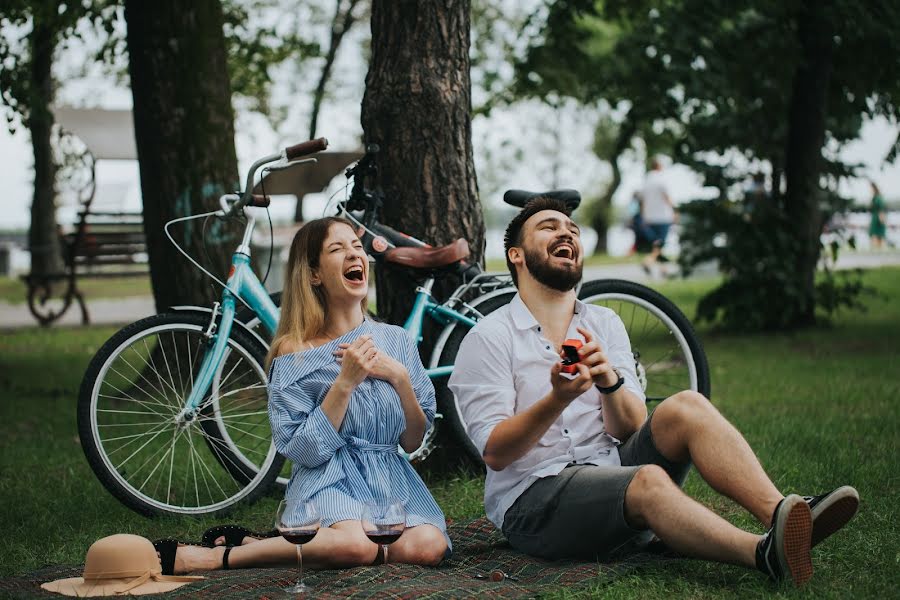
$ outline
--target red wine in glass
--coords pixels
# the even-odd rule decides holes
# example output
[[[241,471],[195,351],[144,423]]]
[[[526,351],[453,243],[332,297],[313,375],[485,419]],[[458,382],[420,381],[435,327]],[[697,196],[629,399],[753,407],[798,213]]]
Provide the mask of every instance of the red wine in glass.
[[[318,531],[318,529],[286,529],[280,531],[281,536],[285,538],[289,543],[300,545],[308,543],[314,538]]]
[[[372,541],[381,546],[383,550],[384,562],[387,563],[388,545],[400,538],[405,528],[406,520],[405,509],[402,502],[395,499],[383,499],[365,503],[361,511],[361,521],[365,535]]]
[[[302,545],[312,540],[320,528],[320,515],[316,506],[311,500],[284,500],[280,501],[275,518],[275,527],[281,536],[296,546],[298,561],[298,577],[295,585],[283,590],[292,594],[303,594],[310,588],[303,581]]]
[[[371,541],[379,545],[387,545],[397,541],[403,533],[403,529],[385,529],[383,530],[366,531],[366,535]]]

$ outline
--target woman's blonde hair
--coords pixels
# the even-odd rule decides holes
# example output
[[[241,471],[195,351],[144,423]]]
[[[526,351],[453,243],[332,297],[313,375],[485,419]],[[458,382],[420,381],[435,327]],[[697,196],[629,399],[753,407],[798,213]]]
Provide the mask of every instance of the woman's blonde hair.
[[[338,224],[347,226],[355,231],[353,224],[348,220],[337,217],[326,217],[308,222],[301,227],[294,237],[290,249],[282,296],[279,322],[266,361],[267,370],[276,356],[289,352],[302,349],[306,341],[323,332],[327,315],[327,302],[323,286],[312,284],[313,270],[318,268],[322,250],[332,226]],[[367,314],[367,297],[360,302],[363,315]]]

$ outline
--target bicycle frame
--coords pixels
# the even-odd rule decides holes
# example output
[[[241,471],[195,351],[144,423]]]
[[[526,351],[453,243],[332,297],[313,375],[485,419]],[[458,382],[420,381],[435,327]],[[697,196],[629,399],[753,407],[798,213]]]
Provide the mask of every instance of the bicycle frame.
[[[422,327],[425,315],[429,316],[445,326],[454,320],[470,327],[474,326],[476,322],[472,319],[443,304],[436,303],[431,294],[434,278],[430,278],[417,288],[414,304],[408,317],[403,326],[414,343],[418,346],[422,339]],[[428,376],[432,379],[451,375],[453,365],[447,365],[425,369]]]
[[[185,401],[184,407],[177,418],[179,422],[188,422],[193,420],[209,389],[218,366],[224,358],[236,311],[236,302],[238,298],[255,313],[270,334],[274,334],[279,315],[279,310],[253,271],[250,262],[250,248],[249,244],[255,224],[255,217],[249,215],[241,243],[232,256],[231,268],[223,290],[221,304],[216,303],[211,312],[210,323],[204,335],[210,340],[211,348],[204,355],[195,384]]]

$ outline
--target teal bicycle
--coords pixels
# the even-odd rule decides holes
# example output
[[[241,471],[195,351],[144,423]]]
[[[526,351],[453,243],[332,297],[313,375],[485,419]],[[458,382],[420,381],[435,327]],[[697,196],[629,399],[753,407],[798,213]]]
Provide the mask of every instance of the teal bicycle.
[[[267,411],[265,356],[277,323],[280,294],[269,295],[251,268],[249,243],[257,221],[245,207],[268,207],[269,198],[252,194],[259,169],[284,169],[315,161],[305,157],[327,147],[323,138],[302,143],[256,161],[247,174],[245,192],[221,196],[221,210],[177,219],[166,225],[166,231],[177,222],[214,217],[245,220],[242,240],[234,253],[226,282],[206,273],[223,287],[221,300],[212,307],[183,306],[130,324],[112,336],[94,356],[83,379],[77,408],[79,435],[90,466],[104,486],[125,505],[143,514],[223,514],[239,503],[255,502],[277,482],[284,486],[289,468],[272,443]],[[351,196],[338,203],[338,212],[358,224],[366,251],[376,263],[389,262],[404,266],[420,282],[411,311],[403,327],[419,343],[426,317],[442,328],[433,346],[423,350],[427,370],[435,383],[440,414],[463,453],[480,462],[480,457],[465,432],[465,424],[446,383],[463,337],[480,318],[510,301],[516,292],[507,274],[486,273],[466,261],[469,246],[464,239],[436,248],[378,222],[379,210],[386,200],[382,193],[365,188],[365,180],[376,171],[377,146],[372,145],[361,160],[346,172],[353,183]],[[585,282],[578,293],[582,300],[609,306],[620,313],[632,338],[636,366],[649,399],[661,399],[680,389],[694,389],[709,395],[709,375],[705,354],[687,319],[670,301],[644,286],[615,280]],[[464,282],[443,302],[432,297],[434,281],[452,273]],[[437,428],[432,426],[419,449],[404,456],[411,461],[422,460],[433,450]],[[510,190],[504,200],[519,207],[535,194]],[[581,197],[572,190],[548,192],[576,207]]]

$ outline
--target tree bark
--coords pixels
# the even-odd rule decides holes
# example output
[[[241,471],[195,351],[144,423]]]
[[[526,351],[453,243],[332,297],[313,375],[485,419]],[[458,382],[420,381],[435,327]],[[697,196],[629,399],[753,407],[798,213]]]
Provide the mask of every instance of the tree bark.
[[[634,120],[629,115],[620,127],[612,155],[609,159],[612,172],[612,180],[606,191],[599,201],[591,221],[591,226],[597,234],[597,243],[594,250],[594,255],[606,254],[608,249],[609,208],[612,203],[612,198],[621,184],[622,179],[620,167],[618,161],[620,157],[630,145],[637,128]]]
[[[37,276],[60,274],[65,271],[55,211],[55,180],[57,168],[54,160],[51,142],[51,133],[54,120],[49,108],[54,99],[54,87],[51,69],[57,34],[52,20],[35,18],[33,31],[29,38],[31,59],[30,72],[30,108],[27,123],[31,137],[34,160],[34,184],[29,235],[29,246],[31,250],[31,274]]]
[[[220,295],[208,278],[181,256],[164,235],[163,226],[169,220],[216,209],[221,193],[237,189],[237,163],[234,142],[234,121],[223,31],[222,9],[219,0],[199,0],[187,3],[174,0],[163,0],[151,3],[138,0],[125,0],[125,10],[136,141],[139,159],[144,211],[144,221],[156,308],[159,312],[178,304],[207,304]],[[236,244],[235,230],[214,219],[207,229],[204,249],[201,220],[173,226],[174,237],[184,249],[220,279],[229,267],[229,254]]]
[[[819,203],[822,192],[819,180],[822,169],[822,149],[825,139],[826,100],[832,70],[833,50],[832,28],[818,6],[808,1],[797,20],[798,32],[802,59],[794,75],[792,95],[789,110],[789,124],[785,168],[786,191],[785,196],[786,212],[796,227],[797,250],[793,259],[797,277],[801,283],[795,306],[789,308],[795,316],[791,325],[799,327],[815,324],[815,276],[820,248],[820,237],[823,223]]]
[[[482,263],[484,250],[484,222],[478,194],[471,139],[470,28],[470,1],[422,2],[414,0],[374,0],[372,8],[372,53],[362,107],[362,122],[365,142],[380,144],[378,183],[386,196],[383,219],[386,224],[435,245],[448,243],[459,237],[468,239],[472,253],[469,261]],[[407,271],[386,266],[376,272],[378,314],[394,324],[402,322],[411,306],[416,284]],[[440,298],[458,282],[448,278],[435,288]]]

